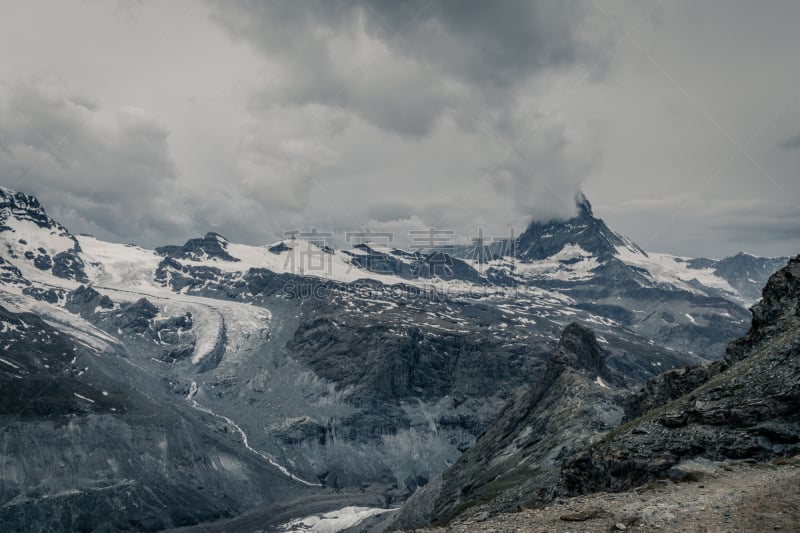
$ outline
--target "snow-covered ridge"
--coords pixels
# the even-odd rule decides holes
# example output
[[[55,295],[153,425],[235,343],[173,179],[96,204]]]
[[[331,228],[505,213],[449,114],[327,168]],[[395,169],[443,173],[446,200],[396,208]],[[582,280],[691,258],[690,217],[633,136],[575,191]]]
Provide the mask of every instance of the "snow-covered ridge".
[[[712,268],[690,268],[689,258],[660,253],[650,253],[645,255],[629,248],[620,246],[616,248],[618,257],[625,263],[645,270],[654,284],[662,284],[695,293],[701,292],[696,285],[690,284],[692,282],[720,291],[739,302],[745,301],[740,294],[724,279],[716,275]]]
[[[532,262],[518,262],[515,266],[515,271],[524,278],[535,277],[544,277],[548,279],[568,280],[585,280],[594,276],[593,272],[599,265],[598,259],[575,243],[563,246],[560,252],[544,260]]]
[[[407,275],[368,267],[364,255],[381,254],[410,270],[418,255],[369,243],[359,244],[346,249],[334,249],[296,236],[271,245],[255,246],[234,243],[214,231],[181,245],[164,246],[152,251],[135,246],[104,242],[89,236],[74,237],[62,226],[48,217],[36,198],[0,187],[0,215],[4,228],[0,235],[4,259],[19,270],[25,279],[38,284],[73,289],[81,282],[120,288],[159,289],[154,274],[167,256],[187,267],[210,267],[239,279],[252,269],[263,269],[279,274],[289,274],[348,283],[366,279],[387,285],[406,284],[445,289],[454,294],[470,291],[475,284],[493,285],[499,272],[517,284],[534,285],[540,280],[562,282],[589,282],[598,275],[599,268],[613,256],[632,268],[638,283],[642,272],[652,285],[695,293],[720,294],[740,305],[752,303],[749,299],[722,277],[711,266],[699,268],[687,258],[644,251],[630,239],[609,229],[601,220],[594,217],[588,200],[582,194],[576,197],[579,217],[562,223],[532,224],[525,247],[529,251],[539,242],[550,242],[537,251],[537,258],[497,257],[489,261],[458,259],[464,267],[458,275],[446,277]],[[524,256],[527,251],[517,249]]]

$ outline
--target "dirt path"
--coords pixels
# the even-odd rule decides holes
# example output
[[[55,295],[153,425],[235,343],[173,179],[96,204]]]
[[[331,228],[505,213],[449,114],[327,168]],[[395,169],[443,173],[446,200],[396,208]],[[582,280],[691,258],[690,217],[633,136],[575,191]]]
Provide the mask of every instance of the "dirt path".
[[[450,527],[426,530],[430,533],[492,532],[496,533],[515,532],[525,533],[532,532],[673,531],[706,533],[779,531],[800,532],[800,459],[796,458],[779,464],[719,464],[714,473],[698,481],[682,483],[661,482],[626,493],[610,494],[604,493],[563,500],[545,508],[487,517],[485,513],[480,513],[453,523]]]

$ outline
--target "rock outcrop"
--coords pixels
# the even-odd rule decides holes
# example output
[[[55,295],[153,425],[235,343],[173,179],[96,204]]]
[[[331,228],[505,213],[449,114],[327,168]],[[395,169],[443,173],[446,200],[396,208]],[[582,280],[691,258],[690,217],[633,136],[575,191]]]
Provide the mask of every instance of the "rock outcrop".
[[[753,323],[746,336],[730,344],[725,359],[719,366],[719,372],[700,386],[672,401],[648,411],[641,417],[615,430],[602,442],[565,462],[562,471],[563,488],[570,494],[627,489],[658,477],[680,476],[679,464],[699,457],[712,460],[735,459],[765,460],[800,452],[800,315],[797,308],[800,295],[800,255],[772,276],[764,289],[762,301],[753,308]]]
[[[407,501],[394,525],[403,528],[446,523],[477,504],[486,515],[519,507],[540,507],[557,498],[604,492],[625,491],[659,478],[690,479],[713,461],[764,461],[800,454],[800,255],[769,279],[760,302],[752,308],[753,322],[746,336],[730,343],[724,358],[711,364],[669,371],[652,379],[644,389],[624,402],[628,421],[593,442],[590,435],[580,435],[592,403],[616,407],[612,399],[588,394],[591,376],[602,377],[603,368],[583,328],[568,327],[558,348],[552,353],[542,383],[506,407],[499,418],[453,466]]]
[[[418,527],[434,523],[445,523],[466,509],[483,503],[492,502],[499,508],[514,508],[518,489],[530,478],[555,472],[561,458],[570,455],[619,423],[622,415],[621,404],[624,380],[604,363],[604,353],[591,330],[576,324],[566,326],[557,348],[551,352],[542,378],[519,397],[509,402],[496,421],[458,461],[428,485],[418,490],[402,508],[396,522],[397,527]]]
[[[213,232],[209,232],[204,237],[191,239],[181,246],[175,245],[164,246],[156,248],[156,253],[163,256],[174,259],[181,259],[199,261],[211,259],[233,262],[239,262],[239,259],[230,255],[227,250],[229,242],[225,237]]]
[[[82,285],[68,294],[65,307],[72,312],[85,316],[94,314],[99,310],[110,310],[114,308],[114,303],[108,296],[100,294],[99,292],[90,286]]]
[[[773,274],[762,291],[762,299],[752,307],[753,320],[750,329],[746,335],[728,344],[723,358],[708,364],[675,369],[663,373],[649,380],[645,387],[627,401],[626,408],[626,420],[631,420],[684,395],[699,387],[737,362],[745,358],[780,331],[791,328],[790,322],[800,314],[798,299],[800,292],[800,264],[796,257],[782,269]]]

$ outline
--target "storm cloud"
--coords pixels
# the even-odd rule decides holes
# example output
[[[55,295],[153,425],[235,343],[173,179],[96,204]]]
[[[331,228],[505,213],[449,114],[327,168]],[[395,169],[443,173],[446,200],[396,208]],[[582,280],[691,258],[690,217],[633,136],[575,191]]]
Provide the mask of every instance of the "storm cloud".
[[[800,247],[797,131],[800,127],[800,74],[793,66],[800,38],[795,30],[800,6],[789,4],[756,5],[750,2],[527,1],[373,0],[92,3],[75,0],[45,6],[26,2],[10,3],[0,26],[0,183],[40,196],[49,211],[75,231],[149,246],[182,240],[213,229],[241,242],[268,243],[297,227],[342,233],[368,228],[404,234],[425,227],[451,228],[465,241],[481,227],[490,235],[522,230],[531,219],[567,218],[574,212],[573,195],[583,189],[602,218],[649,249],[688,255],[723,256],[740,250],[769,255],[795,254]]]
[[[475,105],[486,105],[512,115],[519,85],[544,70],[597,60],[599,50],[581,32],[583,5],[552,1],[508,1],[499,6],[477,1],[446,1],[362,2],[347,0],[292,2],[287,0],[276,2],[213,2],[213,16],[234,38],[248,43],[277,66],[275,75],[249,103],[253,106],[317,104],[341,106],[384,129],[403,135],[428,135],[442,114],[457,109],[465,99]]]
[[[135,235],[152,242],[166,232],[172,231],[182,215],[173,209],[172,190],[178,178],[168,143],[169,132],[147,111],[132,107],[125,107],[105,114],[91,96],[72,92],[57,80],[37,78],[17,81],[3,87],[0,100],[0,171],[4,184],[34,193],[64,223],[108,236]]]

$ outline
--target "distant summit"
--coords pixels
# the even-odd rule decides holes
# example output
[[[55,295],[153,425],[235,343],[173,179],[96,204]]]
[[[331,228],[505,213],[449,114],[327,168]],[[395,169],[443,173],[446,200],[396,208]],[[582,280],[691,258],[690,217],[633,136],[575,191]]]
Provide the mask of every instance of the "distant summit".
[[[54,229],[57,227],[65,232],[67,231],[46,214],[45,210],[37,199],[33,196],[4,187],[0,186],[0,224],[3,224],[8,218],[13,217],[20,220],[27,220],[35,223],[42,228]]]
[[[84,282],[88,280],[85,270],[85,265],[80,255],[81,249],[78,240],[60,223],[48,216],[40,202],[33,196],[0,186],[0,236],[5,243],[3,251],[5,263],[12,261],[16,263],[13,270],[4,268],[8,275],[16,279],[19,272],[20,276],[32,272],[49,273],[59,278]],[[51,291],[43,290],[47,300],[51,301],[56,299]]]
[[[215,259],[224,261],[235,262],[241,261],[237,258],[232,256],[228,253],[227,248],[230,242],[226,237],[214,232],[209,232],[204,237],[191,239],[181,246],[177,245],[169,245],[156,248],[156,254],[174,259],[182,259],[196,261],[201,261],[209,259]]]
[[[579,192],[575,197],[577,215],[567,220],[552,220],[544,222],[533,221],[519,239],[518,248],[519,258],[526,261],[538,261],[556,255],[567,247],[572,247],[578,252],[605,260],[617,255],[617,247],[625,247],[646,256],[645,252],[629,239],[611,230],[603,220],[594,216],[591,204],[583,193]]]

